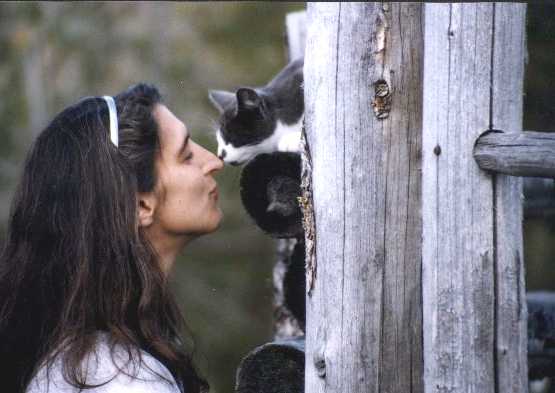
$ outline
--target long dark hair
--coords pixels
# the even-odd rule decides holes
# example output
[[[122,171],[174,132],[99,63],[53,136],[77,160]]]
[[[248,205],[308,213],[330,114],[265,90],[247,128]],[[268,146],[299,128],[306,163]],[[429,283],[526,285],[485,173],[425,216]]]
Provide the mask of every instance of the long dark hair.
[[[13,200],[6,241],[0,257],[0,382],[3,391],[23,392],[39,367],[51,364],[57,356],[63,357],[63,377],[76,387],[89,388],[79,371],[81,362],[93,350],[99,332],[107,332],[112,345],[123,346],[136,362],[141,360],[137,347],[143,349],[165,365],[185,392],[194,393],[208,390],[208,383],[198,375],[192,361],[192,350],[185,347],[185,323],[159,265],[158,257],[138,226],[136,193],[153,191],[156,183],[155,158],[160,147],[157,124],[152,114],[154,106],[162,100],[155,86],[139,83],[115,97],[119,127],[119,149],[110,142],[109,113],[105,100],[98,97],[85,98],[59,113],[36,139],[26,159],[22,178]]]

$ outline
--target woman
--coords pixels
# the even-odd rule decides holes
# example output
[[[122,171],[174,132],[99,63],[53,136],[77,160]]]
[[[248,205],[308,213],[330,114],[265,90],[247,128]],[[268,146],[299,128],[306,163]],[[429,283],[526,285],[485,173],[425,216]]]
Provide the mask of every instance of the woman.
[[[13,202],[6,243],[0,258],[0,385],[3,392],[77,392],[84,388],[96,393],[182,392],[193,393],[208,390],[208,384],[196,372],[181,333],[186,326],[167,284],[167,277],[178,254],[191,239],[216,230],[222,217],[217,201],[217,190],[213,175],[223,167],[217,157],[192,141],[186,128],[163,103],[155,87],[141,83],[114,97],[89,97],[59,113],[36,140],[26,160],[23,176]]]

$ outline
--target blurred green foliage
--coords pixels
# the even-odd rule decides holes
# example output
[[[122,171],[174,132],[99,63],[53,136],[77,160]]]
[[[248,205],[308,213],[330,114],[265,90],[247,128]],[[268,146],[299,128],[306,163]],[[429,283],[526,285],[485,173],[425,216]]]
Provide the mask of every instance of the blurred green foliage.
[[[19,177],[24,156],[34,138],[56,113],[82,96],[114,94],[139,81],[149,81],[159,86],[170,109],[183,119],[197,140],[214,150],[215,142],[211,134],[217,114],[207,100],[207,90],[213,88],[231,90],[240,85],[264,85],[286,62],[284,40],[285,13],[304,9],[304,3],[252,2],[191,2],[187,3],[129,2],[0,2],[0,197],[0,243],[5,235],[5,225],[12,193]],[[198,350],[196,358],[201,370],[210,382],[214,393],[233,392],[237,364],[248,351],[272,338],[272,270],[274,258],[274,242],[257,229],[246,215],[239,201],[239,168],[227,168],[218,176],[225,219],[219,232],[193,242],[176,266],[173,282]],[[528,42],[529,56],[525,84],[524,129],[555,131],[555,5],[533,3],[528,6]],[[524,222],[525,250],[528,289],[555,289],[555,234],[545,223],[551,216]]]

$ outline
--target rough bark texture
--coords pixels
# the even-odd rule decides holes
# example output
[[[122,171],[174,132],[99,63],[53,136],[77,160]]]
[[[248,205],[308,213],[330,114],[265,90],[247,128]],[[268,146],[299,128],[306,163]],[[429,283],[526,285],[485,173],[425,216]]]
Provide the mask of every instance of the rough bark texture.
[[[423,154],[423,275],[425,392],[526,392],[526,310],[523,281],[521,184],[519,179],[489,174],[478,167],[472,156],[474,142],[483,130],[495,128],[513,132],[522,131],[522,90],[524,49],[524,4],[475,3],[458,4],[425,4],[425,16]]]
[[[537,132],[527,131],[523,133],[509,133],[491,132],[482,136],[477,140],[474,150],[474,156],[479,166],[484,170],[490,171],[513,176],[536,177],[555,177],[555,133]]]
[[[307,341],[306,392],[422,392],[421,227],[421,187],[420,166],[421,158],[422,4],[338,3],[309,3],[308,9],[307,51],[305,57],[305,119],[308,143],[311,153],[317,269],[312,295],[307,298]]]

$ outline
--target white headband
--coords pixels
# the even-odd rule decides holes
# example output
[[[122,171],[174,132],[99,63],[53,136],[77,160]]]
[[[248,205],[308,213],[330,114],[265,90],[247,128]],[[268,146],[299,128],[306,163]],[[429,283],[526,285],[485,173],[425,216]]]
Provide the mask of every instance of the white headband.
[[[104,96],[102,97],[106,102],[109,108],[110,128],[110,138],[113,144],[118,148],[118,136],[119,132],[118,128],[117,111],[114,99],[110,96]]]

